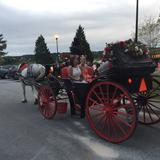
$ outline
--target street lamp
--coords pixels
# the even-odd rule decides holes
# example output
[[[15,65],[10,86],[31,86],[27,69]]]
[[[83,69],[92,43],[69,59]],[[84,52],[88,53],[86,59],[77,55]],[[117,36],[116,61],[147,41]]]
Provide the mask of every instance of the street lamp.
[[[137,43],[138,39],[138,18],[139,4],[139,0],[136,0],[136,20],[135,33],[135,43]]]
[[[59,35],[57,34],[54,35],[56,41],[56,45],[57,53],[57,58],[56,61],[58,67],[59,65],[59,61],[58,48],[58,43]]]
[[[54,34],[56,35],[54,36],[56,40],[56,45],[57,53],[58,55],[58,43],[59,35],[58,34]]]

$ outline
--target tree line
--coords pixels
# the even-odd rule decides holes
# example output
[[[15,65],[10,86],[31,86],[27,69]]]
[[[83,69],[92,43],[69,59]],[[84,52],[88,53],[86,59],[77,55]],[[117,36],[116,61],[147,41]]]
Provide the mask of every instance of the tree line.
[[[160,47],[160,17],[156,18],[150,17],[143,21],[144,22],[139,25],[138,34],[138,40],[145,44],[150,48],[153,48]],[[35,46],[34,55],[29,55],[25,57],[20,57],[20,61],[30,62],[30,63],[34,62],[42,64],[45,64],[54,63],[58,55],[56,54],[51,54],[51,53],[48,48],[44,38],[41,34],[37,39],[35,43]],[[75,55],[85,55],[87,59],[87,60],[92,62],[94,58],[98,58],[98,56],[102,54],[101,50],[99,53],[101,54],[94,54],[94,52],[91,52],[90,46],[86,39],[84,29],[80,24],[78,28],[76,31],[75,37],[74,37],[70,47],[70,54]],[[7,52],[4,52],[7,46],[7,41],[5,40],[4,39],[2,34],[0,34],[0,64],[13,63],[15,58],[17,57],[6,57]]]
[[[30,61],[31,62],[29,63],[34,62],[42,64],[48,64],[55,63],[55,61],[58,56],[57,54],[51,54],[51,52],[49,50],[45,41],[45,39],[41,34],[37,39],[35,43],[35,45],[34,56],[30,55],[23,56],[19,56],[19,58],[17,61],[16,57],[9,56],[5,57],[4,56],[6,53],[0,54],[0,63],[3,64],[17,63],[21,62],[26,62]],[[94,57],[92,52],[91,51],[90,46],[86,39],[84,31],[84,28],[80,25],[79,25],[72,43],[71,42],[70,50],[70,54],[77,55],[82,55],[82,54],[86,56],[88,61],[93,61],[93,59]],[[3,40],[3,35],[0,35],[0,40],[2,40],[2,44],[3,44],[3,48],[0,48],[0,51],[4,51],[2,50],[6,49],[6,41]],[[2,60],[3,58],[3,62]],[[27,59],[28,58],[30,59]]]

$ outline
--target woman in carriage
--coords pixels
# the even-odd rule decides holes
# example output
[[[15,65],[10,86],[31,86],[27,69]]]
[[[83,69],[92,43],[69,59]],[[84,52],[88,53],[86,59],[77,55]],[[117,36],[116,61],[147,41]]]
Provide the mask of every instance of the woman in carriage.
[[[93,69],[87,65],[85,56],[83,54],[81,57],[77,56],[72,56],[71,58],[70,65],[66,67],[62,68],[61,72],[62,78],[66,79],[64,80],[67,92],[67,93],[69,97],[71,108],[71,114],[74,115],[75,113],[75,108],[77,108],[80,110],[81,114],[81,118],[85,117],[84,116],[85,111],[84,110],[85,103],[85,98],[84,94],[88,89],[88,85],[87,83],[91,81],[91,77],[93,76]]]

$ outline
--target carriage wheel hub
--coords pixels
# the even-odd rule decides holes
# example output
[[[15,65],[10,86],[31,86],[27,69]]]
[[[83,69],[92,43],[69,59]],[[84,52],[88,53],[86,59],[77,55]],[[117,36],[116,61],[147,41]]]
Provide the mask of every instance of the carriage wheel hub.
[[[113,113],[113,108],[112,107],[108,107],[106,108],[105,109],[106,113],[111,114]]]
[[[148,101],[148,98],[145,96],[139,96],[137,99],[137,101],[138,105],[143,106],[147,105]]]

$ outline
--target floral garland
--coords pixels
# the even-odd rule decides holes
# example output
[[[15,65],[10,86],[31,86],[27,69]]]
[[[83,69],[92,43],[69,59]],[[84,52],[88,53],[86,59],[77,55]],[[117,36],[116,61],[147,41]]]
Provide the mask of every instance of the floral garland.
[[[105,46],[104,53],[102,58],[102,62],[106,61],[107,60],[111,60],[111,61],[115,59],[115,55],[113,51],[113,49],[114,45],[118,45],[119,49],[122,50],[123,50],[124,54],[126,54],[134,58],[138,58],[146,56],[147,57],[149,57],[149,50],[143,43],[139,42],[136,43],[130,39],[125,41],[120,41],[116,43],[107,44],[106,42],[106,48]]]
[[[124,49],[124,53],[136,58],[138,58],[144,56],[149,55],[149,51],[147,47],[143,43],[139,42],[136,43],[130,39],[129,40],[122,42],[124,41],[119,42],[120,46],[120,47]]]

